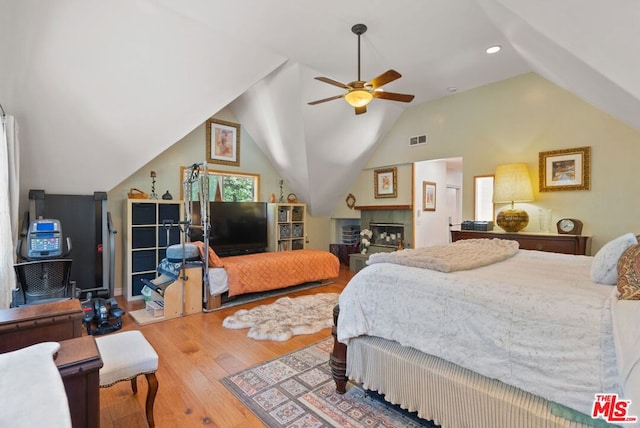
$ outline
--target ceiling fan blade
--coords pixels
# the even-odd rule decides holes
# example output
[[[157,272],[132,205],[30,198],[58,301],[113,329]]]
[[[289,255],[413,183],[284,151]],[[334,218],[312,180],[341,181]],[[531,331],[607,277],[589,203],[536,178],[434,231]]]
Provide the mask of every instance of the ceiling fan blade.
[[[315,79],[341,88],[349,90],[351,88],[345,84],[342,83],[326,77],[315,77]]]
[[[394,70],[389,70],[384,73],[372,79],[369,83],[372,87],[374,89],[378,88],[397,79],[401,77],[401,74]]]
[[[355,114],[357,115],[361,114],[366,113],[367,109],[366,108],[366,104],[365,106],[357,107],[355,107]]]
[[[373,97],[383,99],[402,102],[410,102],[414,99],[414,95],[395,93],[384,91],[373,91]]]
[[[337,95],[332,97],[331,97],[314,101],[308,103],[308,105],[314,105],[325,102],[337,99],[342,98],[345,96],[343,95]]]

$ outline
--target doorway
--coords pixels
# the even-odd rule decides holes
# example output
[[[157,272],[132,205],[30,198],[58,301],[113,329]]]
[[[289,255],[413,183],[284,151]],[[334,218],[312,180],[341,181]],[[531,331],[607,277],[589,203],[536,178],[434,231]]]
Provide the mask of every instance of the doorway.
[[[445,244],[450,242],[450,224],[459,224],[462,220],[462,157],[414,162],[414,181],[413,185],[414,191],[413,209],[414,229],[414,248]],[[424,204],[422,191],[424,182],[435,184],[435,203]]]

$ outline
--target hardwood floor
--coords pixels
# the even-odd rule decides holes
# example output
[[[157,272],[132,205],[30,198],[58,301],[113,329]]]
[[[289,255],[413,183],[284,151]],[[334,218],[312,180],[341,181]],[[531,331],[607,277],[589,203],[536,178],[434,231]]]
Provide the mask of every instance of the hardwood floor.
[[[159,386],[154,408],[155,427],[260,427],[265,426],[219,382],[221,378],[257,364],[274,358],[330,336],[330,328],[311,335],[295,336],[286,342],[256,341],[247,337],[246,330],[232,330],[222,327],[223,319],[239,310],[273,302],[277,297],[209,313],[199,313],[140,327],[125,314],[123,330],[140,329],[159,355],[159,368],[156,374]],[[142,375],[138,380],[138,395],[132,395],[130,383],[125,381],[100,391],[101,428],[123,427],[132,428],[147,426],[144,410],[144,401],[147,391],[146,381]],[[353,273],[342,265],[339,279],[329,285],[289,294],[293,296],[323,292],[341,292]],[[143,302],[125,302],[121,295],[118,299],[125,311],[143,308]]]

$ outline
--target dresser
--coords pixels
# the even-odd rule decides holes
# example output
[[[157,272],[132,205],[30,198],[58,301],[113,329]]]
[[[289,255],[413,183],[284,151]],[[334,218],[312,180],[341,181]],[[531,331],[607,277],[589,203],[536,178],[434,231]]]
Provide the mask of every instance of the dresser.
[[[590,251],[590,237],[579,235],[565,235],[546,233],[509,233],[497,231],[452,230],[451,237],[453,242],[465,239],[498,238],[518,241],[521,249],[580,255],[588,255]]]
[[[45,341],[60,341],[83,336],[83,331],[82,323],[83,313],[79,299],[71,299],[56,302],[5,309],[0,309],[0,352],[7,352]]]

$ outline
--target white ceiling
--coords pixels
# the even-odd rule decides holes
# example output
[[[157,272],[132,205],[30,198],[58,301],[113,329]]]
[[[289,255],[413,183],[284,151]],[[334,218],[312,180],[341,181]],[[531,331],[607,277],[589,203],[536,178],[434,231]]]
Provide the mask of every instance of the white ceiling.
[[[51,193],[91,193],[96,190],[109,190],[227,105],[301,199],[308,201],[313,215],[328,215],[343,197],[371,152],[405,108],[449,95],[447,87],[455,86],[459,92],[527,72],[534,71],[640,130],[640,57],[634,53],[640,34],[640,6],[636,0],[541,0],[346,0],[242,0],[0,0],[0,101],[7,112],[17,117],[21,129],[21,189],[44,188]],[[393,68],[404,77],[385,86],[386,90],[417,95],[411,105],[375,99],[364,115],[356,116],[342,99],[310,107],[306,102],[342,93],[339,88],[312,79],[320,75],[346,83],[357,79],[357,38],[350,30],[358,22],[369,26],[361,40],[362,78],[367,80]],[[489,56],[483,51],[492,44],[503,45],[501,53]]]

